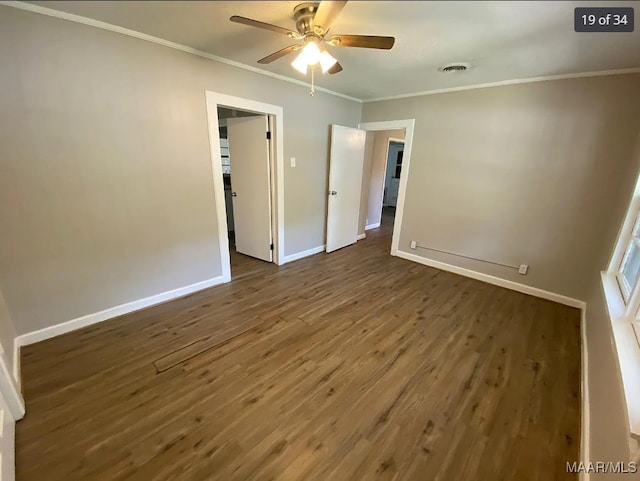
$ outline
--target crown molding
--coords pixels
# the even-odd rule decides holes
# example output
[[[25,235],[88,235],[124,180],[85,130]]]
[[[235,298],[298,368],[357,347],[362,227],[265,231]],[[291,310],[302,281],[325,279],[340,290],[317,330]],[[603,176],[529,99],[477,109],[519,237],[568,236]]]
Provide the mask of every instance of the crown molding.
[[[310,88],[312,84],[248,65],[193,48],[140,32],[86,17],[20,1],[0,0],[0,5],[6,6],[70,21],[110,31],[178,50],[241,69],[304,87]],[[362,99],[321,87],[315,86],[316,91],[324,93],[359,103],[369,103],[453,92],[547,81],[580,78],[640,73],[640,67],[626,69],[608,70],[552,75],[492,82],[456,87],[428,90],[390,96]]]
[[[269,77],[301,86],[311,88],[311,84],[298,80],[215,55],[164,39],[126,28],[74,14],[20,1],[13,1],[1,0],[0,5],[2,5],[57,18],[110,31],[178,50],[214,61]],[[362,99],[349,96],[323,87],[315,86],[315,91],[325,93],[359,103],[363,103]]]
[[[636,68],[596,71],[545,76],[500,81],[449,88],[437,89],[391,96],[368,99],[364,99],[362,103],[367,103],[408,98],[437,94],[486,88],[514,85],[557,80],[605,76],[629,74],[640,73],[640,66]]]

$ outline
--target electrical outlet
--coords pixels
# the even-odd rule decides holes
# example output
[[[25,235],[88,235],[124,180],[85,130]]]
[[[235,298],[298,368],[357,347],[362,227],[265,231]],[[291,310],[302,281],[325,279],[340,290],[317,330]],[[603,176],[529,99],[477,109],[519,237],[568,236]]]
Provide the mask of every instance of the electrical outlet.
[[[518,272],[519,274],[526,275],[528,270],[528,265],[522,264],[519,267]]]
[[[410,246],[411,249],[416,249],[417,247],[417,242],[415,241],[411,241]]]
[[[296,166],[296,159],[295,157],[291,157],[290,159],[290,163],[291,167],[295,168]]]

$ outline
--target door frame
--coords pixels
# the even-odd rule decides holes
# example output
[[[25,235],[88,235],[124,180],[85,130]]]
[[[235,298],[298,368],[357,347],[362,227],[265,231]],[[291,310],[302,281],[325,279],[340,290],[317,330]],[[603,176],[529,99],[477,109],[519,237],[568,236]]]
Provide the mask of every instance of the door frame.
[[[383,183],[381,207],[381,213],[382,211],[382,207],[384,207],[384,189],[386,186],[386,173],[388,166],[388,160],[390,147],[390,143],[393,142],[405,144],[405,139],[401,139],[392,137],[388,137],[387,141],[385,157],[385,164],[384,171],[385,175],[383,179]],[[404,165],[404,156],[403,158],[403,167]],[[402,174],[402,168],[401,171]]]
[[[10,411],[13,420],[16,421],[22,419],[25,413],[25,403],[18,383],[8,368],[8,361],[4,352],[0,345],[0,391],[4,397]]]
[[[394,222],[390,254],[397,257],[404,210],[405,197],[410,165],[415,123],[415,119],[405,119],[403,120],[396,120],[372,122],[365,122],[358,124],[359,129],[370,131],[405,129],[405,137],[404,141],[405,145],[403,157],[403,164],[400,177],[398,197]],[[385,174],[386,172],[386,160],[385,162]],[[388,151],[387,153],[387,162],[388,160]]]
[[[270,187],[272,207],[271,224],[272,236],[274,245],[273,256],[273,262],[278,265],[283,264],[284,258],[284,161],[283,138],[283,107],[240,97],[232,96],[212,91],[206,90],[205,93],[214,193],[223,282],[229,282],[231,278],[231,270],[222,167],[219,133],[219,127],[217,107],[223,107],[248,111],[268,116],[270,128],[272,133],[270,147]]]

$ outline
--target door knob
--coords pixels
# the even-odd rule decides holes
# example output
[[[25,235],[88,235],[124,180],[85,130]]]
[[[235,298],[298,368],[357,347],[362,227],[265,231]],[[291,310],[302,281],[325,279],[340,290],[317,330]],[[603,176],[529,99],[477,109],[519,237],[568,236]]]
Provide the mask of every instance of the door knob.
[[[231,195],[233,197],[237,197],[237,193],[236,192],[232,192]]]
[[[329,195],[333,195],[333,196],[337,195],[337,191],[335,191],[331,190],[330,192],[329,190]]]

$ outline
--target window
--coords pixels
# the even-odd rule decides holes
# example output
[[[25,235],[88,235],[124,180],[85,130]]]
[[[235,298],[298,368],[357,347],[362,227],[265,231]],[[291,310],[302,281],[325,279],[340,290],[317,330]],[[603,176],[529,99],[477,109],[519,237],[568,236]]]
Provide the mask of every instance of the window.
[[[629,234],[619,240],[619,243],[627,244],[617,272],[616,276],[625,304],[629,304],[631,295],[638,286],[638,280],[640,272],[640,218],[636,213],[633,228]]]
[[[632,199],[618,237],[610,263],[605,275],[609,280],[614,279],[618,307],[616,317],[623,318],[628,322],[634,323],[640,319],[640,178]],[[610,305],[612,296],[610,292],[606,299]]]
[[[607,271],[602,273],[602,284],[613,333],[627,408],[632,443],[630,442],[634,460],[640,456],[640,405],[637,401],[640,397],[640,329],[640,182],[639,180],[619,234]]]

